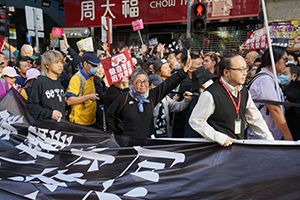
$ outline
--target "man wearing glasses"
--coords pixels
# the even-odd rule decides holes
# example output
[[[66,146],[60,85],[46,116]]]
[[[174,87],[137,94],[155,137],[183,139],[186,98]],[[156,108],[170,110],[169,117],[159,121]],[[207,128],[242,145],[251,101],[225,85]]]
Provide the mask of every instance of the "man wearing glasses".
[[[234,139],[245,139],[245,130],[247,125],[262,139],[274,140],[274,139],[260,113],[253,101],[250,94],[243,85],[245,83],[247,72],[247,65],[244,59],[239,54],[231,53],[224,57],[220,63],[220,70],[221,78],[202,93],[190,117],[189,122],[191,127],[205,138],[218,142],[221,146],[227,146],[231,145]]]

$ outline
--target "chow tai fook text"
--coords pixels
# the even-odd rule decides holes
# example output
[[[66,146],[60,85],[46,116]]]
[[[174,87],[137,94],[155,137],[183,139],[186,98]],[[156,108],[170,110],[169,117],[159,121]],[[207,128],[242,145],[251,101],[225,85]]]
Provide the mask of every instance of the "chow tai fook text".
[[[188,0],[125,0],[105,0],[101,1],[91,0],[65,0],[65,21],[66,27],[101,27],[101,16],[110,17],[113,21],[113,26],[118,26],[131,25],[131,22],[138,19],[143,19],[144,24],[166,23],[183,22],[187,21],[187,10]],[[247,17],[257,17],[259,12],[259,0],[200,0],[199,2],[207,3],[207,16],[208,20]],[[74,13],[78,13],[78,15],[74,15]],[[193,2],[198,2],[197,0]]]

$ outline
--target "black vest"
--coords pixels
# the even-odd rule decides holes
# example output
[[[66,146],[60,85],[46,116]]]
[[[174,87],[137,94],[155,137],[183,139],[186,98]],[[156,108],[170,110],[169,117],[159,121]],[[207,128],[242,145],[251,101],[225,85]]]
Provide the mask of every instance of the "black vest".
[[[214,100],[215,106],[215,110],[213,114],[208,118],[207,123],[211,126],[216,130],[225,134],[232,138],[239,139],[245,139],[245,127],[246,129],[245,120],[245,116],[246,106],[248,98],[248,92],[245,87],[240,91],[241,97],[241,101],[240,105],[239,114],[241,121],[241,129],[240,134],[234,134],[235,128],[235,121],[237,117],[236,110],[234,105],[229,95],[226,90],[223,86],[219,80],[206,89],[212,94]],[[232,94],[232,96],[238,106],[238,101],[239,97],[237,95],[236,99]]]

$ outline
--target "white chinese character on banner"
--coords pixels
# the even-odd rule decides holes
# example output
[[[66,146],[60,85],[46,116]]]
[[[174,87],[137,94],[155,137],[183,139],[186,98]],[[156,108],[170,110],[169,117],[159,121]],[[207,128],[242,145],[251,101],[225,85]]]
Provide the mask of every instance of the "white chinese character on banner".
[[[116,74],[115,68],[111,68],[110,67],[109,72],[111,76]]]
[[[82,1],[81,4],[81,20],[82,22],[84,18],[88,18],[93,21],[95,18],[95,8],[94,1],[92,0],[90,1]]]
[[[255,45],[255,48],[258,49],[260,48],[260,43],[258,41]]]
[[[139,15],[139,13],[138,0],[123,0],[122,3],[123,3],[122,8],[122,14],[123,14],[126,19],[128,14],[131,17],[138,17]]]
[[[129,76],[128,71],[126,69],[124,72],[125,77]]]
[[[112,81],[113,82],[117,82],[118,80],[118,79],[117,75],[115,75],[111,77]]]
[[[122,69],[120,65],[116,67],[117,74],[118,73],[122,72]]]
[[[122,63],[121,65],[123,69],[123,70],[127,70],[127,66],[126,63]]]
[[[110,5],[109,0],[107,0],[105,5],[101,5],[101,7],[106,7],[105,14],[104,12],[103,16],[107,16],[106,15],[108,11],[109,13],[111,16],[111,17],[115,19],[116,18],[111,11],[110,7],[113,6],[115,6],[115,4],[111,4]]]
[[[119,78],[119,79],[123,79],[123,72],[122,72],[118,74]]]
[[[129,75],[133,74],[132,73],[132,68],[130,66],[128,69]]]

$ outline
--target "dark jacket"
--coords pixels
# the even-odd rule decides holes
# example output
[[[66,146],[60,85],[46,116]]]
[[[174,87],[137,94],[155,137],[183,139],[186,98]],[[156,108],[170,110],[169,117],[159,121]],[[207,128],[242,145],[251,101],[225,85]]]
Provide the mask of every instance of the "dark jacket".
[[[150,102],[143,104],[144,108],[144,112],[139,112],[138,107],[138,102],[130,96],[128,92],[123,94],[116,99],[111,106],[107,109],[107,123],[108,125],[114,133],[137,138],[147,138],[153,129],[153,111],[154,107],[186,77],[186,74],[182,68],[178,72],[167,79],[161,84],[153,89],[149,90],[149,98]],[[118,118],[123,121],[123,130],[118,127]]]

